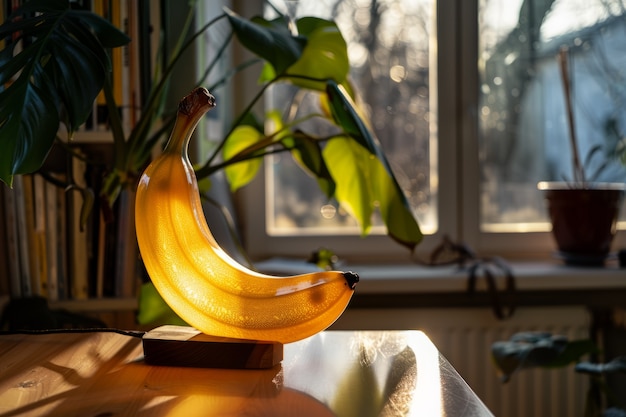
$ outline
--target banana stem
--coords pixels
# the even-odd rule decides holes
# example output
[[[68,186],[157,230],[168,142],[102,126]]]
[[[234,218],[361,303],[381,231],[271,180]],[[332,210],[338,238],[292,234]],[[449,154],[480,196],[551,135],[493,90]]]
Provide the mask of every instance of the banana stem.
[[[187,156],[187,146],[190,138],[199,120],[212,108],[216,106],[215,98],[204,87],[199,87],[183,98],[179,103],[176,121],[169,140],[164,150],[164,153],[179,153]]]

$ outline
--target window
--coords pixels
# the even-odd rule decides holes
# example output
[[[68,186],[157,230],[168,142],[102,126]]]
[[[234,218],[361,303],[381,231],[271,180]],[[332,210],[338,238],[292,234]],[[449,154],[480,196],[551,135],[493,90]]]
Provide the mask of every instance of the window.
[[[499,245],[505,237],[514,245],[540,243],[542,251],[552,241],[544,237],[550,229],[542,196],[536,189],[537,182],[543,180],[572,180],[571,152],[563,86],[557,57],[561,48],[567,48],[576,138],[589,180],[626,182],[626,168],[614,159],[601,169],[607,154],[614,150],[626,133],[626,115],[623,110],[626,99],[626,72],[624,64],[626,25],[626,3],[621,0],[601,1],[564,0],[536,1],[480,0],[478,10],[478,44],[477,59],[479,71],[477,122],[480,228],[476,234]],[[626,211],[622,208],[621,229],[625,227]]]
[[[479,10],[479,64],[480,70],[479,123],[479,152],[481,165],[481,224],[484,231],[513,231],[546,230],[546,212],[541,194],[536,191],[537,182],[543,180],[572,180],[571,155],[563,89],[557,57],[562,46],[568,49],[576,132],[582,160],[587,160],[587,178],[605,181],[626,181],[626,171],[616,159],[601,169],[606,154],[626,132],[626,72],[624,65],[626,26],[625,4],[621,1],[541,1],[481,0]],[[595,145],[600,147],[592,154]]]
[[[288,2],[292,15],[334,16],[348,42],[355,83],[368,105],[374,128],[411,202],[423,231],[429,234],[417,251],[428,252],[445,234],[468,243],[478,251],[505,255],[538,253],[549,254],[552,243],[543,200],[535,185],[539,180],[560,178],[569,171],[565,145],[567,129],[555,55],[561,45],[570,47],[579,135],[584,137],[583,151],[588,153],[595,143],[608,143],[605,137],[622,138],[626,129],[626,113],[620,112],[626,95],[624,42],[615,42],[624,36],[626,3],[619,0],[525,0],[327,0],[315,2]],[[386,237],[381,229],[362,240],[356,227],[337,207],[317,193],[316,185],[282,156],[266,160],[265,175],[246,189],[241,198],[248,250],[255,257],[282,255],[303,256],[322,246],[335,250],[341,256],[354,259],[408,259],[407,251]],[[626,169],[613,162],[599,179],[626,181]],[[593,172],[598,162],[589,163]]]

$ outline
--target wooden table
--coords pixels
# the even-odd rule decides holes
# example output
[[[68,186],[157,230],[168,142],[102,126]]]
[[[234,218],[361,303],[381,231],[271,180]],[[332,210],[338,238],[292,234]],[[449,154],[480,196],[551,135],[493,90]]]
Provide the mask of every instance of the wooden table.
[[[0,416],[79,416],[83,417],[144,416],[232,416],[243,415],[266,416],[327,416],[354,417],[408,415],[417,416],[492,416],[487,408],[423,333],[418,331],[353,332],[327,331],[305,340],[284,346],[284,359],[280,365],[267,370],[228,370],[149,366],[143,362],[141,338],[109,332],[33,335],[13,334],[0,336]]]

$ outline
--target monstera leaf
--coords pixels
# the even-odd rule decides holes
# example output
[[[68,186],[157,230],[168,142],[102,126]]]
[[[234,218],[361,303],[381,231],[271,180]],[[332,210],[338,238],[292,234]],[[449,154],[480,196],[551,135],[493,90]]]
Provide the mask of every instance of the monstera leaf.
[[[85,121],[111,67],[106,48],[118,47],[128,43],[130,39],[106,20],[90,12],[71,9],[68,0],[40,0],[26,3],[12,14],[0,27],[0,39],[11,39],[0,53],[0,85],[7,86],[0,91],[0,179],[8,184],[12,183],[13,175],[37,170],[41,166],[51,147],[61,122],[65,125],[70,134]]]

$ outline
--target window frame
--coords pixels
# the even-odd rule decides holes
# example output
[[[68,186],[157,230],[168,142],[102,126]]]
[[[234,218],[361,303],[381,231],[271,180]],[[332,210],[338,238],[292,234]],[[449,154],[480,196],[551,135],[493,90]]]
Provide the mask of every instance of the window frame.
[[[447,236],[456,241],[465,243],[480,255],[495,255],[514,260],[545,260],[554,258],[555,247],[550,231],[517,233],[485,232],[480,230],[480,182],[478,152],[479,127],[478,122],[479,82],[478,65],[478,0],[439,0],[436,5],[437,59],[436,83],[437,93],[434,99],[437,108],[438,134],[437,152],[439,171],[437,212],[438,216],[438,231],[426,237],[417,247],[414,255],[423,260]],[[322,246],[333,250],[340,258],[349,262],[406,262],[411,260],[412,253],[385,235],[370,235],[366,237],[341,235],[269,236],[265,230],[266,207],[265,202],[265,166],[257,178],[236,195],[239,218],[245,247],[251,259],[258,260],[273,257],[305,257]],[[626,231],[619,231],[614,242],[614,248],[626,246]]]

